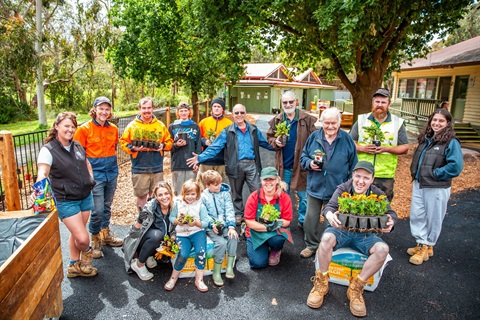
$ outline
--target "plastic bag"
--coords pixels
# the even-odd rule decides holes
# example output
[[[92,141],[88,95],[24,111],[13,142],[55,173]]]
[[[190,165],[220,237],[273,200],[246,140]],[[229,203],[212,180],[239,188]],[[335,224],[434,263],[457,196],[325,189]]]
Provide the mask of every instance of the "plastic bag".
[[[34,214],[47,213],[52,212],[56,207],[56,200],[52,189],[50,180],[47,177],[41,180],[36,182],[32,187],[35,195],[35,200],[33,206]]]

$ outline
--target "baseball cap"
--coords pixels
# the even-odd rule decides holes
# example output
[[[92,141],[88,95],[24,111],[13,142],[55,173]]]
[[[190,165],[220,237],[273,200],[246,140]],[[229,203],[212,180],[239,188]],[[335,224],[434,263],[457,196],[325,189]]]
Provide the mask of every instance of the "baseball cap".
[[[263,180],[269,178],[276,178],[278,177],[278,173],[276,169],[273,167],[265,167],[267,168],[263,168],[261,172],[261,180]]]
[[[372,174],[374,174],[374,168],[373,164],[367,161],[358,161],[353,170],[354,171],[356,171],[358,169],[363,169]]]
[[[374,93],[373,97],[377,96],[381,96],[388,97],[390,100],[391,96],[391,95],[388,89],[384,88],[380,88]]]
[[[103,103],[106,103],[110,105],[111,108],[112,106],[111,101],[106,97],[102,96],[97,98],[96,98],[93,104],[94,108],[95,107]]]

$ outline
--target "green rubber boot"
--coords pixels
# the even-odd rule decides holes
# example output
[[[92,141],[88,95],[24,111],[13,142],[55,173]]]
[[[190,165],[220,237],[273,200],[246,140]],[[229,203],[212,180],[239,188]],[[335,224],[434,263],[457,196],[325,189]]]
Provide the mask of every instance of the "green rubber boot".
[[[231,279],[232,279],[236,276],[235,275],[233,271],[233,268],[235,260],[235,256],[228,256],[226,272],[226,278]]]
[[[212,274],[213,281],[215,285],[220,287],[224,285],[223,279],[222,279],[221,275],[222,263],[216,263],[215,261],[214,265],[213,276]]]

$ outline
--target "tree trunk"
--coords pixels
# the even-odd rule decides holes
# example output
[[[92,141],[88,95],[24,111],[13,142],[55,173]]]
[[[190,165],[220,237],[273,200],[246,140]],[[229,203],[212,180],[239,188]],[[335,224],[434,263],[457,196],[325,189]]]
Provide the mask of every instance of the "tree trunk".
[[[112,94],[111,98],[112,108],[116,107],[115,106],[115,102],[116,92],[115,80],[113,75],[112,73],[111,80]]]
[[[126,102],[127,104],[131,103],[129,101],[129,98],[127,86],[125,78],[123,81],[125,94]]]
[[[21,87],[20,79],[19,79],[17,74],[15,71],[13,75],[15,85],[16,87],[18,97],[21,102],[26,103],[27,103],[26,91]]]
[[[358,119],[358,115],[371,112],[372,104],[372,98],[377,89],[381,87],[383,75],[379,76],[375,74],[371,74],[375,72],[369,72],[361,75],[357,75],[356,82],[352,83],[353,87],[350,91],[352,95],[353,104],[354,122]]]
[[[192,104],[194,108],[194,113],[195,121],[198,123],[200,120],[200,105],[198,102],[198,93],[197,91],[193,91],[192,94]]]
[[[145,97],[145,87],[144,83],[142,83],[141,90],[141,96],[142,98]]]

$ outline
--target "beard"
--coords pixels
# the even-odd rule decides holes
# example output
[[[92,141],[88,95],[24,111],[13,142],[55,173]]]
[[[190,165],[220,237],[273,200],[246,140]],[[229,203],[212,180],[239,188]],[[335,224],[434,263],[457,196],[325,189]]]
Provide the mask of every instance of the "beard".
[[[285,114],[290,114],[294,113],[296,109],[295,107],[288,109],[287,110],[284,106],[283,109],[283,110]]]
[[[388,114],[388,110],[381,109],[379,108],[375,108],[372,112],[375,118],[378,119],[382,119],[386,118],[387,114]]]

